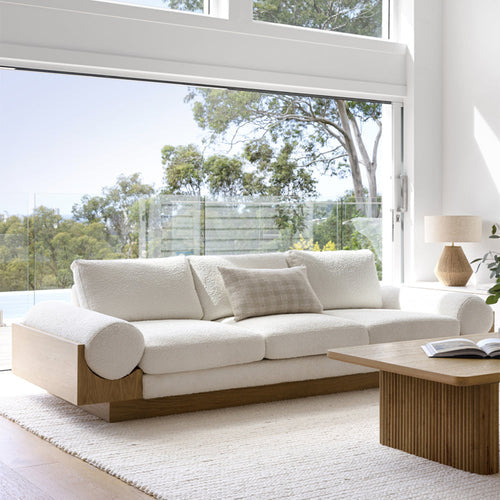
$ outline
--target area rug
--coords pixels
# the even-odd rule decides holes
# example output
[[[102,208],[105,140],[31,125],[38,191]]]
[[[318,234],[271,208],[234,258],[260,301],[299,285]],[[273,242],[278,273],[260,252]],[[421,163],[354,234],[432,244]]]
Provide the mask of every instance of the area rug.
[[[110,424],[54,397],[46,394],[0,398],[0,414],[73,455],[160,499],[225,499],[407,499],[446,499],[499,498],[500,475],[482,476],[461,471],[382,446],[378,441],[378,389],[157,418]]]

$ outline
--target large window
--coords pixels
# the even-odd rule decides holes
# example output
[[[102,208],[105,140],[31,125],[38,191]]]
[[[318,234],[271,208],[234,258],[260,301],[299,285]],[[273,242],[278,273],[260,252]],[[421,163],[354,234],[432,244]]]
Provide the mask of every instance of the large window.
[[[22,318],[32,303],[53,298],[70,300],[71,262],[76,259],[105,259],[166,256],[173,255],[284,251],[293,248],[315,251],[369,248],[376,254],[380,274],[382,258],[380,177],[388,175],[387,162],[381,155],[382,142],[392,136],[383,119],[385,103],[312,96],[233,90],[37,72],[0,70],[0,163],[4,166],[0,188],[0,306],[6,323]]]
[[[387,8],[388,2],[383,0],[254,0],[254,19],[274,23],[347,33],[378,37],[382,37],[383,8]]]

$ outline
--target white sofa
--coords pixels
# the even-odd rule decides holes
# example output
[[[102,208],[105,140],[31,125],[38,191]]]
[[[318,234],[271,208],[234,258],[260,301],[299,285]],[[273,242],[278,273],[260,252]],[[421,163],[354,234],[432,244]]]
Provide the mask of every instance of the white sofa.
[[[179,256],[160,259],[93,261],[76,260],[72,266],[74,276],[73,305],[60,302],[44,302],[32,308],[22,324],[13,328],[13,369],[15,373],[76,404],[109,420],[116,420],[343,390],[376,385],[376,374],[365,368],[328,359],[325,354],[329,348],[404,340],[487,332],[493,321],[492,309],[476,296],[380,285],[371,251],[313,252],[293,251],[278,253],[226,256]],[[304,266],[307,281],[320,304],[321,312],[301,312],[250,317],[236,321],[220,268],[249,269],[252,277],[257,273],[281,276],[287,268],[300,269]],[[240,291],[251,289],[243,280]]]

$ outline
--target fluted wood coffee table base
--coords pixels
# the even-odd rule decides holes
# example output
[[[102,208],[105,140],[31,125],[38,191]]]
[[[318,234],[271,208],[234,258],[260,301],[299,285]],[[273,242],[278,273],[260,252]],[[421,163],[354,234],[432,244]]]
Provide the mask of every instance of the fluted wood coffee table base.
[[[498,472],[499,436],[499,388],[498,383],[468,386],[455,386],[388,372],[380,371],[380,443],[385,445],[460,469],[478,474],[492,474]]]
[[[380,370],[380,442],[385,445],[460,469],[479,474],[493,474],[499,472],[499,401],[500,359],[465,359],[455,358],[443,359],[427,358],[420,345],[437,339],[420,339],[417,340],[337,348],[328,351],[328,356],[333,359],[356,364]],[[492,333],[466,336],[475,341],[488,337]]]

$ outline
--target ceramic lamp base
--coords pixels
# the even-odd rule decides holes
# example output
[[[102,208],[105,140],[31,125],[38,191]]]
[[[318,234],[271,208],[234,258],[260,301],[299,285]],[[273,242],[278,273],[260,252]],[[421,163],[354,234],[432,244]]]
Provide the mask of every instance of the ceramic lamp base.
[[[473,271],[463,251],[462,247],[458,246],[445,246],[435,269],[435,275],[445,286],[465,286],[472,275]]]

